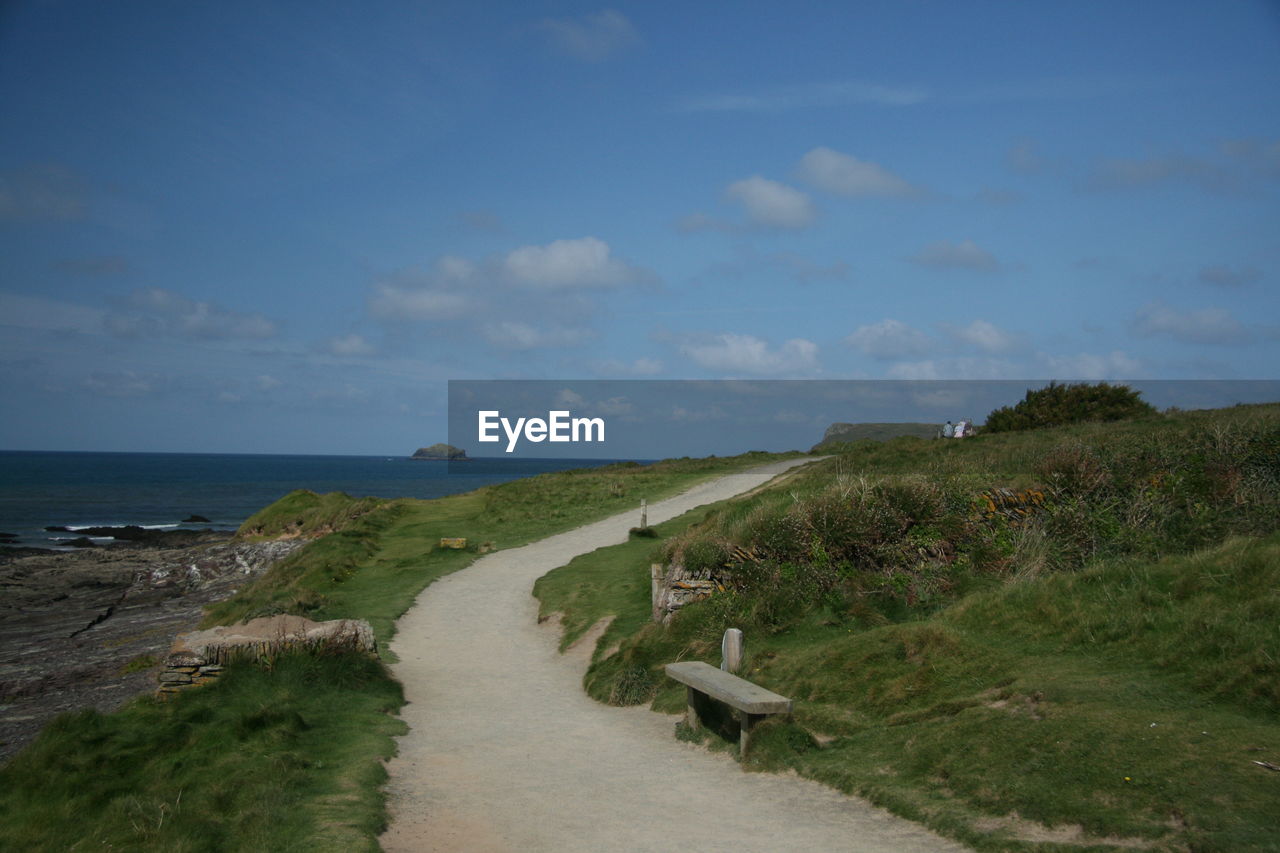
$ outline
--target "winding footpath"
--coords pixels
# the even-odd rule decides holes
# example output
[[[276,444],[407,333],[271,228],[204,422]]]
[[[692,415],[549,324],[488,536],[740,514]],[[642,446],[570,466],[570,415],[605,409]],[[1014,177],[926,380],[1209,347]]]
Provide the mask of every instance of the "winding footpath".
[[[392,823],[380,840],[386,851],[591,851],[876,851],[945,853],[967,849],[860,800],[795,776],[743,772],[732,757],[674,739],[674,717],[639,708],[614,708],[591,701],[580,685],[591,649],[563,655],[558,652],[558,629],[539,624],[531,586],[538,577],[583,553],[625,541],[637,514],[629,512],[515,549],[493,553],[430,586],[399,622],[392,648],[401,661],[392,668],[410,700],[402,714],[411,731],[399,740],[399,755],[388,764]],[[696,507],[746,492],[807,459],[778,463],[712,481],[649,507],[650,524],[660,523]]]

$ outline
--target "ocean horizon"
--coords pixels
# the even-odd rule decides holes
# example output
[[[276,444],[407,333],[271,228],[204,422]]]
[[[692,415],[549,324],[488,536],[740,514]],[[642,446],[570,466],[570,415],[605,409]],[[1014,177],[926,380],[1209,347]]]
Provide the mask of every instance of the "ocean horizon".
[[[473,458],[464,463],[412,459],[407,456],[368,455],[243,454],[150,452],[24,451],[0,450],[0,532],[17,536],[12,545],[61,549],[85,527],[136,525],[153,529],[194,529],[233,530],[254,513],[296,489],[308,489],[320,493],[339,491],[355,496],[436,498],[551,471],[600,466],[626,460]],[[185,523],[192,515],[207,518],[209,523]],[[45,527],[66,527],[67,531],[47,531]]]

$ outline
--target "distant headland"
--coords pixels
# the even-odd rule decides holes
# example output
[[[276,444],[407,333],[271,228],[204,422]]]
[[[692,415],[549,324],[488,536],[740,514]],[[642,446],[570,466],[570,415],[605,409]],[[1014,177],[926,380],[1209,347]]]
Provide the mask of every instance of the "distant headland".
[[[411,458],[421,460],[436,460],[455,461],[468,460],[465,450],[443,443],[437,443],[427,447],[420,448],[413,453]]]
[[[938,436],[940,429],[937,424],[904,422],[900,423],[834,423],[828,427],[821,441],[811,449],[812,454],[831,450],[836,445],[867,439],[883,441],[902,436],[912,436],[922,438],[933,438]]]

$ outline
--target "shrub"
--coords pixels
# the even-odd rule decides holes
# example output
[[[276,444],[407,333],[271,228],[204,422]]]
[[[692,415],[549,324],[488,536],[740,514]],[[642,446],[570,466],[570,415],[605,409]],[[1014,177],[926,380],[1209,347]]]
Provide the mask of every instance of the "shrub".
[[[1002,407],[991,412],[986,419],[984,431],[990,433],[1024,430],[1058,426],[1085,421],[1113,421],[1155,414],[1157,410],[1139,398],[1141,393],[1122,385],[1076,383],[1063,385],[1052,381],[1047,387],[1036,390],[1028,389],[1023,401],[1012,407]]]

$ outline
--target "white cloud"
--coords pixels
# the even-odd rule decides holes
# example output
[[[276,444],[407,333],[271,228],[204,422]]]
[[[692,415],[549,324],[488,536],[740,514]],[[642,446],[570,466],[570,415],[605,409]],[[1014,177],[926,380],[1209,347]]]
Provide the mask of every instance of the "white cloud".
[[[652,376],[661,373],[663,369],[662,362],[655,359],[642,357],[629,362],[610,359],[597,363],[594,370],[596,374],[603,376]]]
[[[929,337],[922,332],[894,319],[887,318],[877,323],[861,326],[844,339],[844,343],[868,355],[881,360],[900,359],[924,354],[932,348]]]
[[[458,216],[458,220],[467,227],[478,231],[494,233],[501,233],[505,231],[505,226],[500,216],[489,210],[478,209],[463,211]]]
[[[585,402],[585,398],[570,389],[566,388],[556,394],[555,399],[555,404],[565,406],[581,406]]]
[[[919,195],[920,191],[902,179],[875,163],[861,160],[825,147],[817,147],[803,156],[798,167],[798,173],[803,180],[824,191],[848,197],[907,197]]]
[[[369,388],[348,383],[338,385],[328,385],[324,387],[310,392],[310,398],[317,403],[329,407],[344,409],[367,406],[374,398]]]
[[[480,276],[475,264],[464,258],[453,256],[442,256],[430,271],[413,268],[399,271],[376,284],[369,302],[370,313],[377,319],[394,322],[413,321],[426,322],[450,320],[473,312],[478,304],[471,294],[479,283]]]
[[[681,353],[698,365],[707,369],[732,374],[771,375],[791,374],[795,376],[817,372],[817,345],[805,339],[790,339],[777,349],[771,349],[768,342],[750,335],[723,333],[691,340],[679,346]]]
[[[1191,186],[1205,191],[1231,194],[1253,192],[1260,183],[1280,178],[1280,140],[1239,139],[1220,142],[1214,150],[1198,155],[1177,152],[1153,154],[1142,157],[1103,158],[1095,162],[1086,178],[1086,186],[1098,190],[1128,190],[1166,186]]]
[[[944,240],[933,243],[925,247],[909,260],[918,264],[937,268],[964,269],[979,271],[996,271],[1001,266],[995,257],[969,240],[956,243]]]
[[[742,204],[752,225],[783,228],[803,228],[814,220],[816,213],[808,196],[802,192],[786,185],[758,176],[752,176],[729,185],[725,191],[727,197]]]
[[[483,335],[491,344],[505,349],[520,350],[571,346],[579,344],[595,336],[595,333],[588,329],[563,327],[539,328],[521,321],[502,321],[494,323],[487,323],[482,328]]]
[[[509,252],[503,263],[504,271],[516,283],[547,289],[614,286],[639,277],[639,271],[611,256],[611,250],[607,243],[595,237],[557,240],[545,246],[525,246]]]
[[[0,325],[35,330],[70,331],[86,334],[101,334],[109,315],[101,310],[80,304],[20,295],[15,293],[0,291]]]
[[[1262,273],[1257,269],[1252,267],[1234,270],[1228,267],[1220,266],[1214,266],[1201,269],[1198,274],[1198,280],[1203,283],[1217,286],[1234,287],[1254,283],[1262,278]]]
[[[1221,152],[1252,172],[1263,177],[1280,177],[1280,139],[1267,141],[1253,139],[1228,140],[1219,145]]]
[[[1018,367],[1011,362],[999,359],[967,357],[957,357],[941,359],[894,363],[887,371],[887,378],[906,380],[958,380],[1014,378],[1020,374]]]
[[[1229,312],[1221,308],[1208,308],[1181,312],[1161,302],[1149,302],[1136,312],[1133,322],[1134,329],[1139,335],[1168,337],[1180,342],[1198,344],[1240,344],[1248,342],[1251,334]]]
[[[193,300],[164,288],[145,288],[133,292],[128,301],[130,312],[109,314],[105,320],[106,329],[121,337],[165,336],[211,340],[244,339],[259,340],[274,337],[277,332],[275,324],[263,315],[255,313],[243,313],[223,308],[213,303]]]
[[[279,387],[283,384],[280,380],[270,375],[264,374],[258,376],[255,381],[257,388],[262,391],[269,391]]]
[[[817,83],[771,88],[755,93],[721,94],[697,96],[684,101],[679,108],[687,112],[776,112],[794,109],[832,107],[853,104],[873,104],[889,106],[907,106],[922,102],[928,98],[927,92],[914,87],[892,86],[856,81]]]
[[[545,19],[538,26],[549,38],[554,47],[568,55],[584,61],[597,62],[610,58],[639,43],[641,39],[638,32],[626,16],[615,10],[605,10],[576,18]]]
[[[1006,155],[1006,162],[1011,170],[1025,174],[1034,174],[1044,171],[1047,167],[1047,161],[1039,154],[1036,143],[1031,140],[1019,140],[1008,151]]]
[[[600,309],[593,291],[647,281],[653,274],[613,256],[607,242],[591,236],[523,247],[478,261],[455,256],[444,256],[429,269],[408,268],[374,283],[368,301],[370,316],[388,325],[413,323],[434,324],[438,332],[453,339],[485,342],[504,351],[576,346],[597,335],[590,322]]]
[[[88,392],[102,396],[124,398],[147,396],[160,390],[167,384],[165,379],[155,375],[139,374],[132,371],[94,371],[82,380],[81,387]]]
[[[1106,354],[1079,353],[1071,356],[1054,356],[1040,353],[1040,360],[1045,366],[1049,375],[1066,380],[1080,380],[1131,379],[1142,375],[1146,371],[1141,363],[1122,351],[1117,350]]]
[[[371,355],[374,351],[374,347],[362,336],[354,333],[343,336],[332,338],[327,341],[325,347],[330,354],[342,357]]]
[[[955,342],[975,348],[989,354],[1003,353],[1018,348],[1022,342],[1019,336],[1001,329],[987,321],[979,319],[964,327],[944,325],[944,329]]]
[[[370,301],[370,311],[374,317],[385,320],[431,321],[452,319],[468,313],[472,307],[472,301],[465,293],[433,288],[418,288],[389,283],[383,283],[376,286],[374,294]]]
[[[624,396],[615,396],[598,401],[589,407],[589,413],[597,415],[619,417],[631,414],[635,411],[635,406]]]
[[[1203,155],[1190,155],[1178,152],[1148,155],[1144,157],[1128,157],[1101,159],[1094,164],[1086,180],[1087,187],[1100,190],[1126,190],[1165,186],[1192,186],[1205,191],[1230,194],[1254,192],[1259,183],[1280,178],[1280,140],[1245,139],[1220,142],[1215,150]]]
[[[1221,190],[1228,188],[1229,180],[1227,176],[1208,162],[1179,154],[1146,158],[1115,158],[1101,161],[1095,165],[1088,179],[1088,184],[1092,189],[1109,190],[1134,189],[1175,182],[1187,182],[1211,189]]]
[[[465,284],[475,277],[477,271],[475,264],[465,258],[451,255],[442,256],[436,263],[436,274],[443,282]]]

